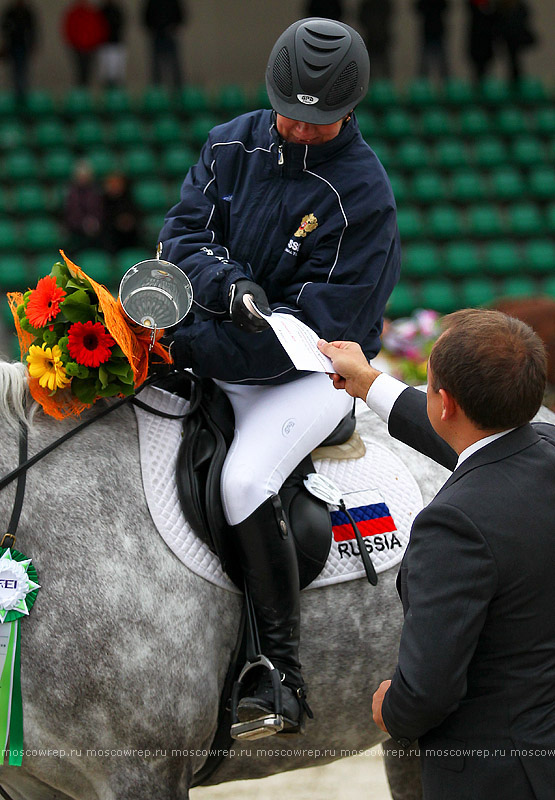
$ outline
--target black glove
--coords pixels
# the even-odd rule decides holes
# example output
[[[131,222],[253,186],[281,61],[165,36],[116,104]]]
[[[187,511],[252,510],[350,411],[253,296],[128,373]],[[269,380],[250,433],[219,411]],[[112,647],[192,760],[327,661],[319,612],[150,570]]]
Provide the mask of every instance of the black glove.
[[[236,326],[246,331],[253,333],[260,332],[268,327],[267,321],[252,313],[244,302],[246,295],[251,295],[254,305],[263,313],[270,315],[271,311],[267,297],[263,289],[257,284],[247,279],[241,279],[231,285],[230,294],[230,313],[232,321]]]

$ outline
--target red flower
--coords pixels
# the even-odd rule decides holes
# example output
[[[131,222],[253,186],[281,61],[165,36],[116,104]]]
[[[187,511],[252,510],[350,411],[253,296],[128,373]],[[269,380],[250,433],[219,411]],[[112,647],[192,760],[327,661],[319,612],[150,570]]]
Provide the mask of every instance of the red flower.
[[[68,329],[68,350],[71,357],[78,363],[90,367],[97,367],[111,358],[111,349],[116,343],[100,322],[94,323],[87,321],[86,323],[76,322]]]
[[[66,294],[65,290],[57,286],[56,278],[52,276],[47,276],[42,278],[38,281],[36,289],[30,294],[26,308],[26,315],[29,322],[33,327],[38,328],[44,327],[58,315],[60,303]]]

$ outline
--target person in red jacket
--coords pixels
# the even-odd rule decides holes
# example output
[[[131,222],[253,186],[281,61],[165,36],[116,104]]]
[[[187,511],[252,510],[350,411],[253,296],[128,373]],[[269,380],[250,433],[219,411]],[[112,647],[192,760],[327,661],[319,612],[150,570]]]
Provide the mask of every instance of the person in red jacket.
[[[87,0],[78,0],[69,5],[65,12],[63,19],[63,34],[66,42],[73,54],[75,67],[76,81],[79,86],[88,86],[91,81],[95,53],[101,44],[106,40],[108,32],[106,20],[97,7]]]

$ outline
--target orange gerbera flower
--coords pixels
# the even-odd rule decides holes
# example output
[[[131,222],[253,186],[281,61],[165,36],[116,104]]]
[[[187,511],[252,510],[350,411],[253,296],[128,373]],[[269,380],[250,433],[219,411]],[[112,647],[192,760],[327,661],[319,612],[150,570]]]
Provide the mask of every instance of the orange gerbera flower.
[[[115,344],[114,340],[100,322],[94,323],[88,321],[84,323],[76,322],[68,329],[68,350],[70,355],[77,363],[90,367],[97,367],[111,358],[111,349]]]
[[[65,290],[57,286],[56,278],[52,276],[47,276],[42,278],[38,281],[36,289],[32,291],[29,297],[26,308],[26,316],[32,326],[36,328],[41,328],[45,326],[56,317],[59,311],[60,302],[66,295]]]

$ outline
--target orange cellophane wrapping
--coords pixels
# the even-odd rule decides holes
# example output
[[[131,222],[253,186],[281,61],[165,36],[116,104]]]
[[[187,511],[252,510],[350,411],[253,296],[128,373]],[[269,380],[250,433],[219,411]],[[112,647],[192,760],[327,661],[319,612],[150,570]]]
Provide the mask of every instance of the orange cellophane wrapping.
[[[142,384],[148,375],[149,357],[151,353],[157,356],[165,363],[173,363],[168,351],[157,339],[152,343],[152,336],[151,332],[138,326],[131,326],[120,304],[103,285],[97,283],[66,257],[64,250],[59,250],[70,272],[76,277],[89,281],[97,296],[99,308],[104,317],[105,326],[128,360],[133,370],[135,388]],[[40,387],[38,379],[29,376],[29,389],[33,398],[41,405],[46,413],[60,420],[72,416],[78,416],[89,406],[78,400],[71,392],[70,386],[64,389],[59,389],[53,394],[46,388]],[[12,292],[7,294],[18,337],[22,361],[24,361],[31,345],[35,339],[34,335],[22,329],[16,309],[23,301],[23,294],[19,292]],[[158,339],[164,334],[160,329],[155,335]]]

